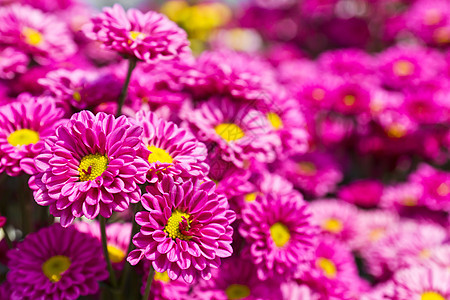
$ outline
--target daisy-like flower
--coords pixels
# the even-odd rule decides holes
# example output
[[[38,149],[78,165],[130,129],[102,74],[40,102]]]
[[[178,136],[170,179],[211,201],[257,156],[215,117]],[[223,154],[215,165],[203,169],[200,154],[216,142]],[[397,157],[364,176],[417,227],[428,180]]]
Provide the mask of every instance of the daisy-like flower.
[[[27,53],[32,55],[34,59],[41,63],[47,63],[53,60],[62,60],[75,53],[77,48],[66,25],[53,15],[44,13],[41,11],[28,6],[17,4],[0,7],[0,22],[2,25],[0,29],[0,44],[17,47]]]
[[[130,57],[135,57],[148,63],[156,63],[163,60],[167,60],[178,59],[179,55],[186,56],[191,55],[186,33],[173,22],[163,15],[154,11],[150,11],[145,14],[136,9],[130,9],[125,11],[121,5],[116,4],[112,7],[108,7],[104,8],[102,13],[92,18],[91,23],[86,24],[83,28],[85,35],[92,40],[100,41],[104,48],[116,51],[121,54]]]
[[[305,300],[320,300],[320,294],[314,291],[307,285],[303,284],[299,284],[295,281],[291,281],[283,284],[281,286],[283,297],[284,300],[300,299]]]
[[[147,186],[147,193],[142,196],[142,205],[146,210],[136,213],[136,221],[141,227],[140,231],[133,238],[133,243],[137,248],[130,253],[127,259],[133,266],[143,259],[150,260],[155,271],[162,273],[167,271],[168,277],[175,281],[179,277],[188,283],[192,283],[199,276],[207,280],[211,278],[211,269],[219,268],[221,258],[230,257],[233,251],[231,246],[233,230],[230,224],[235,220],[235,213],[228,209],[227,199],[222,199],[214,192],[215,184],[211,181],[197,180],[179,181],[175,182],[173,176],[164,176],[162,180],[153,185]]]
[[[368,113],[370,110],[371,88],[370,86],[357,83],[349,81],[345,81],[340,84],[333,92],[333,105],[335,110],[344,114],[357,114]]]
[[[365,52],[359,49],[341,49],[337,50],[327,51],[320,55],[317,61],[319,69],[333,74],[339,76],[350,77],[352,78],[364,76],[366,77],[373,73],[374,62],[373,58]]]
[[[92,220],[100,214],[106,218],[110,217],[113,211],[124,211],[132,203],[137,203],[140,199],[141,193],[138,184],[143,184],[148,170],[148,164],[136,154],[143,149],[143,145],[140,139],[142,128],[131,124],[124,115],[118,118],[101,112],[95,115],[88,111],[83,111],[73,115],[67,123],[57,129],[55,135],[47,139],[45,148],[35,161],[39,173],[30,180],[30,186],[34,191],[34,196],[37,203],[44,206],[49,206],[50,213],[61,218],[61,223],[65,228],[77,217],[84,216]]]
[[[446,269],[433,266],[428,268],[420,267],[414,267],[402,270],[395,274],[393,279],[394,299],[397,300],[411,300],[415,299],[428,300],[445,300],[450,298],[450,272]]]
[[[255,159],[261,162],[272,162],[275,158],[275,151],[280,145],[280,139],[274,132],[267,117],[260,111],[253,107],[243,104],[239,104],[227,98],[213,98],[203,103],[191,113],[185,117],[190,123],[199,140],[204,142],[208,145],[216,145],[220,152],[222,159],[233,163],[238,167],[242,168],[246,160]]]
[[[105,280],[108,276],[105,260],[102,255],[101,245],[98,240],[78,231],[73,228],[62,228],[58,223],[37,232],[27,235],[23,242],[19,243],[16,248],[9,251],[8,255],[9,259],[7,279],[12,291],[11,299],[77,299],[81,296],[95,294],[99,289],[98,281]]]
[[[252,262],[256,265],[258,278],[262,280],[279,277],[289,279],[298,268],[298,266],[304,264],[313,257],[313,252],[316,234],[316,229],[311,223],[311,216],[306,203],[304,202],[300,193],[294,191],[289,194],[284,196],[273,194],[267,194],[249,204],[246,208],[242,210],[242,222],[240,226],[239,231],[248,244],[246,252]]]
[[[277,281],[271,280],[261,281],[257,276],[255,266],[244,258],[232,258],[224,261],[220,268],[213,271],[213,277],[209,280],[201,280],[193,291],[193,299],[211,299],[218,300],[241,299],[253,300],[260,299],[281,299],[281,292],[280,287]]]
[[[0,107],[0,172],[5,172],[11,176],[18,176],[24,172],[28,174],[33,175],[36,171],[33,160],[44,148],[44,143],[49,136],[53,135],[57,126],[61,124],[61,119],[65,112],[50,101],[34,98],[24,94],[18,98],[18,101]]]
[[[326,236],[332,237],[342,242],[347,245],[351,245],[351,241],[354,239],[357,232],[358,220],[358,211],[356,207],[351,204],[334,199],[323,199],[314,201],[310,205],[313,222],[320,227],[323,235]]]
[[[384,187],[383,193],[380,200],[380,206],[384,208],[389,209],[401,210],[406,207],[411,207],[422,206],[422,202],[423,188],[421,184],[416,182],[407,182],[403,183],[399,183],[394,185]]]
[[[150,152],[148,156],[148,161],[150,165],[150,170],[148,176],[148,180],[152,183],[156,182],[160,173],[175,175],[183,177],[205,176],[208,171],[208,166],[205,162],[207,154],[207,150],[205,145],[197,140],[192,133],[185,129],[178,127],[175,123],[161,119],[155,113],[141,111],[136,114],[136,120],[139,125],[143,127],[142,140],[144,144]]]
[[[110,260],[115,268],[120,269],[123,267],[128,249],[129,244],[130,240],[131,230],[131,223],[113,223],[106,226],[107,248]],[[95,238],[99,241],[101,241],[101,234],[100,227],[98,222],[77,222],[73,225],[78,231],[86,233]]]
[[[27,69],[29,63],[29,59],[27,55],[21,51],[11,47],[8,47],[0,50],[0,79],[13,79],[16,74],[24,73]]]
[[[377,206],[380,201],[383,191],[383,184],[378,180],[372,180],[368,179],[366,180],[361,180],[355,181],[348,185],[341,188],[338,193],[338,198],[350,203],[351,203],[365,207],[372,207]]]

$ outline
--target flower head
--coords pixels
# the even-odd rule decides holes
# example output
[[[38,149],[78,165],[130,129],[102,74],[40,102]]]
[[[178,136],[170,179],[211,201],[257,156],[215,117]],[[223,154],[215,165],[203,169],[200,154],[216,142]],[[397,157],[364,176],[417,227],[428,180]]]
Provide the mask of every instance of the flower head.
[[[383,185],[380,181],[376,180],[359,180],[352,183],[346,186],[341,188],[338,193],[338,198],[339,198],[350,203],[366,207],[370,207],[377,206],[380,200],[381,196],[383,192]]]
[[[7,279],[12,289],[12,299],[77,299],[81,296],[96,293],[99,289],[98,281],[108,278],[105,261],[102,255],[101,245],[98,240],[78,231],[73,228],[62,228],[58,223],[37,232],[29,234],[17,247],[8,253],[9,261],[8,265],[9,269]]]
[[[16,74],[20,74],[25,72],[29,63],[29,59],[27,55],[21,51],[11,47],[7,47],[0,50],[0,79],[12,79]]]
[[[235,220],[235,213],[227,209],[227,200],[223,201],[214,191],[215,185],[212,181],[189,180],[185,181],[176,181],[170,176],[164,176],[162,180],[147,187],[147,193],[142,196],[142,204],[145,210],[136,214],[136,221],[141,227],[140,232],[134,236],[133,243],[138,248],[130,253],[127,259],[133,266],[143,259],[150,260],[155,271],[162,273],[166,271],[170,279],[175,280],[179,277],[183,278],[186,282],[191,283],[199,276],[207,280],[211,277],[211,269],[218,268],[220,264],[220,259],[230,256],[233,252],[231,245],[233,230],[230,224]]]
[[[139,202],[141,193],[138,184],[144,183],[149,164],[136,154],[142,149],[143,145],[140,139],[142,128],[131,124],[124,115],[118,118],[101,112],[95,115],[88,111],[83,111],[73,115],[67,123],[57,129],[55,135],[47,140],[46,147],[35,160],[36,166],[39,172],[31,181],[30,186],[35,190],[34,194],[36,202],[41,205],[50,206],[50,212],[55,216],[61,217],[61,224],[66,227],[77,217],[85,216],[91,220],[99,215],[110,217],[113,211],[123,211],[132,203]]]

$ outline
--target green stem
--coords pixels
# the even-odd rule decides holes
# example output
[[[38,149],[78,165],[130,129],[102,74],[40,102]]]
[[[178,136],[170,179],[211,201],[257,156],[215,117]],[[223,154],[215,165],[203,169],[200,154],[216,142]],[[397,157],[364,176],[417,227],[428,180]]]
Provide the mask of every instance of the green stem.
[[[129,58],[128,63],[128,69],[124,84],[122,88],[121,93],[118,100],[118,107],[116,117],[119,117],[122,113],[122,108],[124,104],[127,94],[128,88],[130,81],[132,73],[137,64],[137,59],[133,57],[134,58]]]
[[[101,239],[103,249],[103,253],[105,257],[106,262],[110,277],[110,282],[112,286],[113,289],[116,290],[118,285],[117,284],[117,280],[110,259],[107,247],[106,223],[106,219],[102,216],[99,216],[100,221]],[[117,294],[113,292],[113,294],[116,298]]]
[[[150,291],[154,275],[154,270],[152,266],[150,265],[149,269],[148,276],[146,284],[145,293],[142,299],[144,300],[148,300],[149,299]]]

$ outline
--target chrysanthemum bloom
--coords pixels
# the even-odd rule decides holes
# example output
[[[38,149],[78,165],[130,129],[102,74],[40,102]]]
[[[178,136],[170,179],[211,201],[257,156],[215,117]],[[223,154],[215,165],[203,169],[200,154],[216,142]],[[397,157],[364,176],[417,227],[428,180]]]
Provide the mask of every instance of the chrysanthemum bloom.
[[[275,151],[280,145],[280,138],[274,133],[273,129],[265,115],[254,107],[243,104],[238,104],[228,98],[213,98],[203,103],[199,107],[186,117],[192,126],[199,140],[209,144],[215,145],[220,150],[220,154],[223,160],[231,162],[237,166],[242,168],[245,160],[255,159],[261,162],[272,162],[275,158]]]
[[[117,223],[108,224],[106,227],[107,244],[107,248],[110,260],[115,268],[120,269],[123,267],[127,253],[130,240],[131,230],[131,223]],[[75,222],[74,226],[78,231],[86,233],[100,241],[101,241],[101,234],[100,227],[98,222]]]
[[[53,134],[57,126],[61,124],[61,119],[64,115],[64,111],[51,102],[37,99],[26,95],[23,95],[18,97],[18,101],[0,107],[0,172],[5,172],[11,176],[18,176],[24,172],[31,175],[36,173],[33,160],[43,149],[46,139]]]
[[[239,231],[249,245],[245,252],[256,266],[258,278],[262,280],[278,277],[288,279],[293,276],[299,265],[304,264],[313,257],[314,244],[317,231],[315,227],[311,224],[311,216],[306,203],[304,202],[300,193],[294,191],[285,196],[281,196],[274,194],[267,194],[249,204],[242,212],[242,222],[240,226]]]
[[[339,166],[333,156],[327,153],[319,152],[313,152],[302,155],[296,155],[287,160],[280,162],[278,173],[286,178],[293,183],[295,187],[299,188],[309,194],[320,197],[330,192],[334,191],[338,183],[342,180],[343,176]]]
[[[187,299],[191,286],[180,278],[173,280],[169,278],[167,271],[162,273],[158,272],[155,272],[150,291],[150,299],[157,300],[180,300]],[[146,284],[148,277],[150,262],[145,260],[143,269],[144,271],[144,275],[142,279],[141,294],[145,293]]]
[[[399,269],[425,263],[433,255],[432,251],[445,242],[447,238],[447,232],[441,227],[436,225],[424,223],[418,223],[411,221],[399,223],[386,232],[387,233],[365,251],[361,253],[366,262],[368,270],[372,275],[381,278],[388,276]]]
[[[349,81],[350,82],[344,82],[337,87],[333,92],[333,106],[335,110],[344,114],[357,114],[368,113],[370,109],[371,92],[372,88],[370,85],[357,83]]]
[[[405,100],[401,108],[411,119],[420,124],[425,124],[429,125],[434,124],[440,124],[449,121],[450,103],[445,85],[443,88],[437,91],[434,91],[427,87],[418,88],[412,91],[405,92]]]
[[[394,283],[391,281],[387,281],[377,285],[371,290],[361,295],[361,300],[391,300],[393,299],[394,287]]]
[[[417,46],[401,46],[387,49],[378,56],[378,63],[381,79],[383,83],[391,87],[401,89],[426,80],[439,76],[443,70],[445,62],[442,56],[438,53],[431,50],[424,49]]]
[[[175,123],[161,119],[155,113],[141,111],[136,114],[137,124],[144,128],[141,138],[144,144],[149,151],[148,160],[150,167],[148,176],[148,180],[152,183],[156,182],[160,173],[175,175],[183,177],[205,176],[208,171],[208,165],[204,162],[207,155],[207,150],[205,145],[197,140],[192,133],[185,129],[178,127]]]
[[[291,281],[289,282],[283,283],[281,286],[283,297],[283,299],[288,300],[292,299],[313,300],[320,300],[320,294],[314,291],[307,285],[303,284],[299,284],[295,281]]]
[[[338,198],[350,203],[351,203],[365,207],[372,207],[377,206],[379,202],[383,192],[383,184],[378,180],[372,180],[368,179],[366,180],[361,180],[355,181],[346,186],[342,187],[338,192]]]
[[[359,49],[341,49],[337,50],[327,51],[321,54],[317,60],[318,68],[323,71],[331,73],[335,75],[340,76],[355,78],[367,77],[373,73],[374,61],[372,57],[367,53]]]
[[[413,299],[430,300],[445,300],[450,298],[450,273],[447,269],[436,267],[431,267],[427,268],[421,267],[413,267],[411,268],[402,270],[395,274],[393,279],[394,299],[397,300],[409,300]]]
[[[315,251],[315,258],[311,263],[311,267],[299,272],[300,280],[310,286],[315,290],[319,291],[323,294],[329,294],[328,291],[333,289],[338,285],[347,287],[348,293],[350,292],[351,288],[356,289],[356,285],[359,279],[355,261],[350,249],[336,240],[326,238],[319,241]]]
[[[258,58],[248,54],[236,52],[228,50],[221,50],[219,51],[206,51],[199,57],[196,63],[196,67],[187,74],[192,78],[186,84],[192,88],[194,93],[206,95],[223,94],[235,98],[247,100],[264,100],[270,91],[276,92],[277,84],[276,85],[275,73],[270,65]]]
[[[410,175],[410,181],[420,184],[423,188],[423,192],[421,201],[423,205],[433,210],[441,210],[450,211],[450,173],[444,171],[438,170],[427,164],[423,163],[418,168],[415,172]]]
[[[17,47],[23,51],[32,55],[34,59],[41,63],[47,63],[54,60],[62,60],[75,53],[77,48],[66,25],[53,15],[44,13],[41,11],[28,6],[17,4],[0,7],[0,22],[2,25],[0,29],[0,44]]]
[[[24,241],[18,244],[17,248],[11,250],[8,254],[9,259],[7,279],[11,286],[12,292],[12,299],[76,299],[80,296],[94,294],[99,290],[98,281],[105,280],[108,276],[105,260],[102,255],[101,243],[96,239],[84,233],[79,232],[73,228],[62,228],[58,223],[30,234],[25,237]]]
[[[136,213],[136,221],[141,227],[140,232],[134,236],[133,243],[138,248],[130,253],[127,259],[133,266],[143,259],[150,260],[155,271],[162,273],[167,271],[168,277],[175,281],[178,277],[183,278],[187,283],[191,283],[199,276],[207,280],[211,277],[211,269],[219,267],[221,258],[230,257],[233,251],[231,246],[233,230],[230,224],[235,220],[235,213],[227,209],[227,200],[223,201],[214,191],[215,185],[212,181],[193,180],[174,182],[173,176],[164,176],[162,180],[153,185],[147,186],[147,193],[142,196],[142,205],[146,210]]]
[[[106,100],[119,98],[121,82],[117,78],[103,71],[86,70],[78,69],[73,70],[59,69],[48,73],[47,73],[46,77],[38,80],[38,83],[43,86],[58,100],[69,104],[75,108],[82,109],[96,105]]]
[[[110,217],[113,211],[124,211],[132,203],[137,203],[140,199],[141,193],[138,184],[143,184],[148,168],[148,164],[136,154],[142,149],[143,145],[140,139],[142,128],[131,124],[124,115],[118,118],[101,112],[95,115],[88,111],[83,111],[73,115],[67,123],[57,129],[55,135],[48,139],[44,150],[35,160],[36,166],[39,172],[30,182],[30,187],[35,190],[34,196],[37,203],[44,206],[49,206],[50,213],[61,218],[61,223],[65,228],[77,217],[84,216],[91,220],[100,214],[106,218]]]
[[[291,83],[290,89],[296,97],[300,103],[306,105],[307,107],[315,110],[320,109],[331,109],[334,100],[333,93],[336,88],[342,83],[342,79],[336,76],[330,75],[326,73],[321,75],[320,73],[311,76],[303,80],[296,82]]]
[[[194,288],[192,297],[195,299],[212,299],[217,300],[240,299],[246,299],[250,300],[257,299],[281,299],[281,290],[278,282],[273,280],[261,281],[257,276],[255,266],[244,258],[232,258],[224,261],[220,268],[213,271],[213,277],[209,280],[203,280],[199,281],[198,286]]]
[[[358,211],[356,207],[348,203],[334,199],[322,199],[311,202],[310,206],[312,213],[312,218],[313,222],[320,227],[323,235],[335,238],[340,241],[349,246],[351,246],[351,241],[354,239],[357,232],[358,220]]]
[[[190,56],[190,51],[189,44],[186,33],[173,22],[163,15],[153,11],[150,11],[145,14],[136,9],[130,9],[126,12],[121,5],[115,4],[112,8],[108,7],[104,8],[102,13],[92,18],[91,22],[83,27],[84,34],[90,39],[100,41],[104,48],[113,50],[123,55],[130,57],[135,57],[148,63],[156,63],[163,60],[177,59],[181,55]]]
[[[28,63],[29,65],[29,60],[28,56],[21,51],[11,47],[8,47],[0,50],[0,79],[12,79],[17,74],[24,73],[27,69]]]
[[[423,205],[422,201],[423,189],[422,185],[420,183],[412,182],[405,182],[385,187],[380,202],[380,206],[384,208],[389,209],[401,210],[405,207],[410,207],[421,206]]]
[[[418,124],[402,109],[387,109],[377,115],[375,119],[378,124],[382,127],[386,135],[390,140],[390,141],[403,138],[416,132],[418,128]]]

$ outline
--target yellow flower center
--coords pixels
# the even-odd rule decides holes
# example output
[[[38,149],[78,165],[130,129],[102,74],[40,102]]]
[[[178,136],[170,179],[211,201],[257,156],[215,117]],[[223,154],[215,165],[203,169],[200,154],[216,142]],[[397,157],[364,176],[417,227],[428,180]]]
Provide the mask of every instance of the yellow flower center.
[[[12,145],[13,146],[20,146],[37,143],[39,140],[39,135],[36,131],[28,129],[19,129],[10,134],[7,139],[8,143]]]
[[[116,247],[111,245],[107,245],[108,254],[110,259],[112,263],[119,263],[123,261],[126,255],[125,252],[120,249]]]
[[[312,98],[317,101],[320,101],[324,99],[325,97],[325,92],[324,90],[319,88],[315,88],[314,90],[313,88],[312,94]]]
[[[437,191],[438,195],[441,196],[447,196],[450,192],[450,188],[448,184],[446,183],[442,183],[438,186]]]
[[[419,257],[423,259],[427,259],[431,257],[432,253],[429,249],[426,248],[422,249],[419,253]]]
[[[245,298],[249,296],[250,294],[250,288],[249,290],[248,286],[239,284],[231,284],[230,287],[229,285],[225,291],[225,292],[229,300],[236,300]]]
[[[343,99],[344,104],[347,106],[352,106],[354,105],[356,101],[356,97],[353,95],[346,95]]]
[[[442,19],[442,14],[439,10],[435,9],[430,9],[426,11],[425,10],[424,21],[424,25],[428,25],[429,26],[438,24]]]
[[[378,240],[384,235],[385,229],[381,228],[376,228],[371,231],[369,235],[369,239],[372,241],[376,241]]]
[[[311,162],[299,162],[298,165],[299,170],[302,175],[313,176],[317,173],[317,170],[315,165]]]
[[[288,228],[284,224],[277,222],[270,227],[270,231],[271,237],[276,246],[280,248],[287,244],[290,239],[290,233]]]
[[[42,264],[42,268],[43,272],[48,279],[52,282],[54,283],[60,281],[63,273],[70,267],[71,263],[70,259],[66,256],[61,255],[57,255],[50,258]]]
[[[81,161],[78,169],[80,178],[80,181],[84,181],[93,180],[102,175],[107,168],[108,163],[108,159],[106,156],[98,154],[90,154],[84,157],[83,157]]]
[[[316,267],[320,268],[323,272],[324,275],[328,278],[335,278],[337,274],[336,266],[335,265],[331,260],[324,258],[321,257],[316,260]]]
[[[342,231],[343,227],[343,225],[341,221],[337,219],[333,218],[331,218],[327,220],[322,224],[322,229],[329,232],[334,233],[338,233]]]
[[[407,196],[409,197],[404,198],[402,203],[403,203],[404,206],[413,207],[417,205],[417,199],[411,196]]]
[[[433,34],[433,38],[437,43],[442,44],[446,44],[450,42],[450,28],[448,27],[440,27],[435,30]]]
[[[174,210],[176,211],[173,211],[171,216],[168,220],[167,224],[165,227],[164,231],[168,234],[170,238],[175,239],[177,238],[183,240],[189,240],[193,237],[183,234],[183,232],[187,232],[189,230],[191,221],[189,220],[190,216],[189,214],[182,212],[178,210]]]
[[[30,44],[28,45],[36,46],[40,44],[43,40],[43,38],[42,34],[38,31],[34,29],[28,27],[24,27],[22,30],[22,35],[24,36],[26,43]]]
[[[169,163],[169,164],[173,163],[173,159],[171,155],[166,151],[163,149],[153,146],[148,146],[148,149],[151,153],[148,158],[148,160],[150,163],[154,163],[158,162],[161,163]]]
[[[402,124],[396,123],[392,123],[386,130],[386,134],[387,132],[388,137],[393,138],[401,138],[405,136],[407,132],[406,128]]]
[[[245,135],[242,129],[237,125],[233,123],[224,123],[217,125],[215,128],[215,132],[221,137],[228,142],[235,141],[240,139],[244,137]]]
[[[426,292],[422,293],[421,298],[421,300],[447,300],[442,295],[436,292],[433,292],[429,291],[431,292]]]
[[[142,39],[146,37],[147,36],[143,33],[138,31],[130,31],[130,34],[129,32],[132,41],[135,41],[137,39]]]
[[[162,273],[158,272],[155,272],[154,279],[155,281],[159,281],[167,283],[170,282],[170,279],[167,273],[167,271],[166,271]]]
[[[393,64],[393,71],[395,75],[400,76],[406,76],[410,75],[414,73],[415,66],[410,62],[406,60],[400,60]]]
[[[255,193],[248,193],[244,196],[244,200],[247,202],[252,202],[256,200],[257,194],[258,193],[253,192]]]
[[[267,117],[273,128],[277,130],[283,127],[283,122],[279,115],[275,113],[272,112],[267,114]]]
[[[82,101],[81,100],[81,94],[77,91],[73,93],[73,99],[78,102]]]

